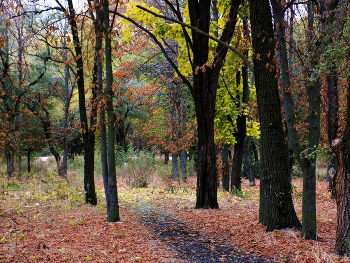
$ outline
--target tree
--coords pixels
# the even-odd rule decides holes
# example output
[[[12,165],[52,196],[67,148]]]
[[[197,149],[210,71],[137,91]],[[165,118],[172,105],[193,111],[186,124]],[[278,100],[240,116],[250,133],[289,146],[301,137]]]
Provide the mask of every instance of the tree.
[[[346,126],[343,134],[343,138],[337,138],[333,140],[332,145],[333,152],[336,154],[338,169],[332,181],[332,187],[333,197],[335,198],[337,206],[337,224],[336,235],[335,252],[340,255],[350,255],[350,183],[350,127],[350,78],[348,74],[347,79],[347,95]],[[350,59],[350,50],[348,47],[346,57],[348,63]]]
[[[261,129],[261,170],[260,193],[260,202],[259,219],[261,223],[267,227],[267,231],[271,231],[275,229],[301,227],[293,206],[290,172],[287,165],[287,148],[285,140],[282,122],[281,107],[278,90],[278,85],[276,77],[276,66],[273,57],[275,47],[270,6],[268,0],[250,0],[252,39],[255,81]]]
[[[94,133],[94,124],[89,128],[86,110],[85,90],[84,73],[84,68],[82,48],[80,39],[78,29],[77,19],[72,0],[67,0],[68,6],[68,10],[57,0],[55,1],[60,7],[61,11],[65,12],[67,15],[68,23],[69,23],[73,40],[75,53],[75,60],[77,73],[76,74],[76,79],[79,97],[79,106],[80,120],[81,124],[84,149],[84,188],[86,193],[85,196],[86,202],[91,204],[96,205],[97,199],[95,190],[94,177],[94,140],[95,142]]]
[[[7,168],[7,173],[8,177],[13,177],[15,170],[14,161],[14,157],[20,143],[18,140],[19,136],[20,118],[22,110],[22,105],[26,95],[29,93],[30,87],[34,86],[44,76],[46,69],[46,65],[47,59],[40,56],[36,56],[42,63],[39,69],[33,64],[28,55],[33,38],[30,36],[25,35],[26,29],[26,21],[30,18],[27,16],[22,16],[18,15],[24,10],[22,4],[16,8],[9,2],[5,2],[1,7],[1,12],[2,16],[0,25],[2,30],[1,33],[1,44],[0,57],[1,63],[0,68],[1,72],[0,91],[0,96],[1,104],[0,111],[2,115],[1,129],[2,131],[2,146],[6,158]]]
[[[104,93],[107,109],[108,126],[107,139],[107,154],[108,182],[106,191],[107,207],[107,216],[109,222],[115,222],[120,220],[119,211],[118,199],[117,186],[116,175],[115,152],[115,124],[116,120],[114,112],[113,103],[113,94],[112,85],[113,81],[112,68],[112,48],[111,37],[110,37],[112,25],[110,24],[109,9],[109,5],[108,0],[102,0],[101,4],[103,8],[103,33],[105,44],[104,50],[105,54],[105,68],[106,84]]]
[[[193,81],[193,85],[180,71],[176,64],[167,54],[162,44],[158,41],[157,37],[144,27],[133,20],[118,13],[117,14],[122,17],[135,24],[150,35],[155,42],[159,45],[164,55],[174,68],[176,72],[182,79],[184,84],[189,87],[195,105],[196,119],[197,119],[198,147],[197,195],[196,208],[218,208],[217,195],[216,149],[214,141],[214,130],[215,102],[219,76],[228,50],[228,45],[232,38],[237,21],[238,12],[241,0],[232,0],[229,5],[230,7],[228,11],[225,15],[227,19],[223,29],[213,58],[209,56],[212,53],[209,44],[211,19],[210,14],[212,1],[188,1],[188,6],[190,21],[191,39],[186,29],[178,1],[174,6],[170,1],[165,1],[166,5],[171,9],[177,18],[177,22],[182,25],[183,32],[188,50],[188,60],[191,65]],[[143,7],[139,6],[138,7],[157,16],[173,21],[173,19],[162,16]],[[234,49],[238,53],[244,57],[241,53]]]

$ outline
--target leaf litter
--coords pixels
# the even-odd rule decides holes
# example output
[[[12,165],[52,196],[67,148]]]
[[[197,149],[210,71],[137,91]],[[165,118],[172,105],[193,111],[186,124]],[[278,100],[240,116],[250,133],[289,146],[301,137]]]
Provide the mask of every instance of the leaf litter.
[[[29,189],[1,193],[0,222],[0,262],[170,262],[314,262],[349,262],[349,258],[341,258],[332,253],[335,241],[336,217],[335,202],[329,196],[327,182],[317,181],[317,191],[318,241],[304,240],[300,232],[292,229],[278,230],[266,233],[264,226],[258,223],[258,186],[250,187],[248,182],[243,182],[244,196],[237,196],[219,191],[219,210],[195,209],[195,178],[191,178],[187,184],[174,181],[171,189],[157,178],[152,178],[148,188],[132,189],[126,186],[123,180],[118,180],[121,222],[113,223],[106,222],[106,214],[101,181],[97,180],[97,187],[100,192],[100,203],[94,207],[85,204],[73,205],[64,200],[40,199]],[[295,191],[294,202],[297,213],[301,218],[301,197],[302,181],[296,178],[293,182]],[[24,194],[35,197],[23,198]]]

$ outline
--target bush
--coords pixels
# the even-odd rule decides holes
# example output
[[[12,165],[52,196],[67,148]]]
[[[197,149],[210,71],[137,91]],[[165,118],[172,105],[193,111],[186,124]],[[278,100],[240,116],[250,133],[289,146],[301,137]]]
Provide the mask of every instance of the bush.
[[[151,174],[155,171],[155,158],[152,151],[138,151],[133,149],[130,145],[126,154],[122,149],[117,152],[116,156],[117,160],[116,161],[118,165],[117,168],[117,172],[118,176],[125,179],[128,186],[135,188],[140,188],[148,186]]]

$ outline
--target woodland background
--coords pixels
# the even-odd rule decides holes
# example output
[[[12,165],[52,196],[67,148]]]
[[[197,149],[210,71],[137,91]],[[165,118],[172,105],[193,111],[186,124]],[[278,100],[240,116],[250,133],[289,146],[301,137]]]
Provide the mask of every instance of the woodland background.
[[[139,189],[134,195],[157,200],[160,196],[153,196],[154,191],[164,191],[176,199],[181,191],[196,200],[192,207],[218,210],[220,202],[243,202],[248,207],[247,192],[255,214],[243,219],[232,218],[226,223],[232,225],[234,220],[246,220],[270,231],[289,228],[291,232],[281,232],[284,242],[289,234],[303,244],[309,240],[322,240],[322,233],[334,231],[334,239],[320,250],[313,245],[314,262],[345,260],[330,254],[334,245],[334,253],[344,256],[350,252],[348,210],[341,214],[350,199],[346,177],[349,163],[348,90],[350,86],[349,71],[349,36],[348,1],[205,1],[200,3],[196,1],[47,1],[0,1],[0,38],[1,69],[0,90],[0,146],[3,159],[1,220],[6,221],[1,242],[4,248],[18,252],[17,245],[28,237],[17,218],[28,222],[38,216],[32,213],[43,208],[56,209],[63,201],[67,211],[89,210],[82,202],[95,206],[101,203],[107,208],[107,222],[123,221],[124,191]],[[284,257],[308,260],[301,250],[277,256],[258,247],[256,251],[260,255],[279,260]],[[204,212],[195,212],[194,227],[201,221]],[[337,138],[344,138],[340,148],[331,143]],[[53,246],[40,241],[37,250]],[[188,209],[187,205],[174,212],[186,218],[180,211]],[[52,169],[40,172],[35,165]],[[77,162],[83,169],[73,171]],[[103,187],[105,200],[98,193]],[[73,220],[71,226],[80,224]]]

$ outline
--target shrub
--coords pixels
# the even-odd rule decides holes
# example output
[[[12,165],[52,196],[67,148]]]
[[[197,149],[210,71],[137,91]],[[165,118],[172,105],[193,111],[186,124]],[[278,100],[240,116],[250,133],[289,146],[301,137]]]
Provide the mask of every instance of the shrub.
[[[152,151],[138,151],[129,146],[127,152],[124,152],[122,149],[118,151],[116,155],[118,167],[117,165],[117,173],[119,177],[125,178],[127,185],[131,187],[138,188],[146,187],[148,186],[151,174],[155,171],[155,158]]]

